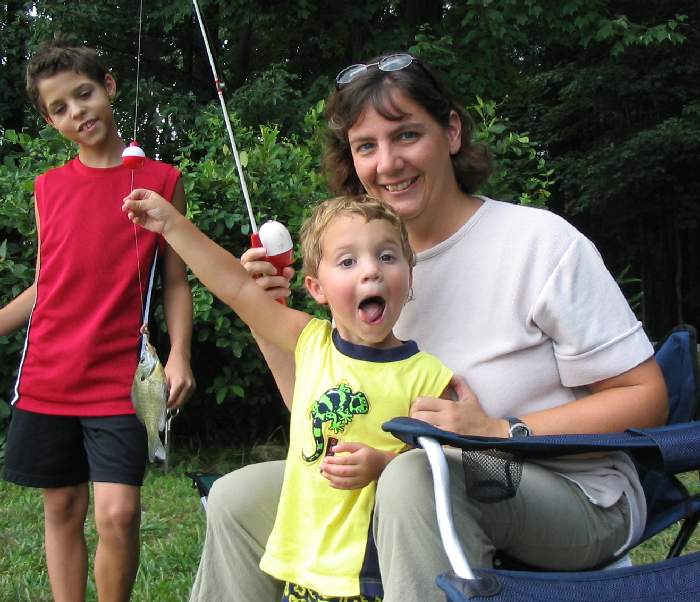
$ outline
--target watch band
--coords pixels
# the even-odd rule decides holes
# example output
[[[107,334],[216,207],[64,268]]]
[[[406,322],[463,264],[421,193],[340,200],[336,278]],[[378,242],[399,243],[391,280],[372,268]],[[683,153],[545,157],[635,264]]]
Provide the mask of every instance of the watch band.
[[[508,434],[510,438],[521,437],[528,437],[532,435],[532,431],[528,425],[519,418],[514,416],[506,416],[505,419],[509,422]]]

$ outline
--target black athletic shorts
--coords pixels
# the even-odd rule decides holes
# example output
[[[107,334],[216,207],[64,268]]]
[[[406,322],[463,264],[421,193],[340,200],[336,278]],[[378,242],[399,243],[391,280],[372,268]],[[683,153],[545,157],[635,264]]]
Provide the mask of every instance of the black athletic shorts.
[[[145,429],[134,415],[127,415],[100,417],[75,417],[39,414],[13,408],[5,449],[4,479],[23,486],[46,488],[70,486],[90,481],[116,483],[139,486],[143,483],[147,456],[147,437]]]

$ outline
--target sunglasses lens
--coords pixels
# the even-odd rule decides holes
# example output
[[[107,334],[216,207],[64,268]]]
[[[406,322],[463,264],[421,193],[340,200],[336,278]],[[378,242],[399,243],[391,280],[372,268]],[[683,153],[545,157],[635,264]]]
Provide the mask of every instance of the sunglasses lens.
[[[387,56],[381,59],[378,63],[360,64],[352,65],[342,70],[336,77],[336,85],[338,88],[347,84],[354,80],[357,76],[366,72],[370,67],[377,66],[381,71],[390,72],[401,70],[409,66],[415,59],[412,55],[405,53],[400,53]]]
[[[367,70],[367,66],[363,64],[355,64],[357,65],[352,65],[344,69],[337,75],[336,80],[336,85],[343,85],[347,84],[353,80],[358,75],[366,71]]]
[[[378,65],[379,69],[386,72],[401,70],[409,66],[415,58],[408,54],[394,54],[383,58]]]

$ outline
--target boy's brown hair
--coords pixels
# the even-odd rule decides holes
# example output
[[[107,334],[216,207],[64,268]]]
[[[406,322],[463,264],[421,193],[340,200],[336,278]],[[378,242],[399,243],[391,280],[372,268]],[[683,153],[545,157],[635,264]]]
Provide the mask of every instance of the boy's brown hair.
[[[399,216],[389,205],[365,194],[359,195],[336,197],[319,203],[303,224],[300,231],[301,249],[304,273],[315,278],[318,274],[318,269],[322,256],[322,245],[324,233],[331,222],[339,216],[348,214],[362,216],[367,221],[378,219],[386,221],[394,227],[398,233],[403,255],[411,268],[415,265],[415,255],[410,245],[406,228]]]
[[[63,71],[71,71],[85,76],[104,86],[107,71],[100,63],[95,50],[87,47],[75,46],[65,40],[58,39],[43,43],[30,59],[26,69],[26,90],[28,97],[43,117],[48,117],[48,112],[39,94],[38,85],[41,79],[51,77]]]

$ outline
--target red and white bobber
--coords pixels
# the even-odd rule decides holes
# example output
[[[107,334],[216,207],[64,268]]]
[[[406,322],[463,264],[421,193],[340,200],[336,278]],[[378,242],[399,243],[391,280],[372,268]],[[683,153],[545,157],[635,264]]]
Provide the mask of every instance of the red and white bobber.
[[[132,170],[140,169],[144,165],[146,157],[144,152],[136,141],[132,141],[128,147],[126,147],[122,153],[122,163],[128,168]]]
[[[290,233],[284,225],[274,220],[271,220],[264,223],[260,228],[257,234],[251,234],[251,243],[253,247],[264,247],[266,251],[266,260],[273,264],[277,270],[278,275],[281,275],[284,267],[292,265],[293,261],[293,244]]]

